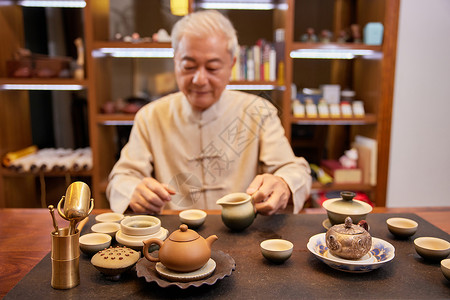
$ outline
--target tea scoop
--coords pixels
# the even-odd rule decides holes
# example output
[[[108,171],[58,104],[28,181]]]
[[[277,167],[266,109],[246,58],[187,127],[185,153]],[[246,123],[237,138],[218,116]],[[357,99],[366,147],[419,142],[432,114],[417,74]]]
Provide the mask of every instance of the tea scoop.
[[[91,197],[90,199],[91,193],[88,185],[80,181],[78,181],[73,183],[67,188],[65,196],[63,196],[58,204],[58,211],[62,218],[66,219],[70,222],[69,229],[69,235],[73,234],[76,228],[76,224],[82,220],[89,215],[92,211],[94,207],[94,201]],[[61,205],[64,200],[64,206],[62,211],[61,209]]]
[[[54,229],[55,229],[54,234],[57,235],[59,234],[58,225],[57,225],[54,213],[54,207],[53,205],[49,205],[48,208],[50,212],[52,218]]]

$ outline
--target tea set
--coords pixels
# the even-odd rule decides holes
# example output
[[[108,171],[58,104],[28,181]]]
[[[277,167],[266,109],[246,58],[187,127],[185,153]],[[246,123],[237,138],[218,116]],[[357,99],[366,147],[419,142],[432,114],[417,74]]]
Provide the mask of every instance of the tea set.
[[[155,281],[162,287],[173,285],[183,288],[193,285],[198,286],[204,283],[213,284],[218,280],[230,275],[235,267],[234,259],[220,250],[213,250],[213,245],[220,237],[214,235],[204,238],[195,230],[203,225],[207,216],[207,212],[196,209],[188,209],[179,213],[180,227],[169,235],[169,231],[163,227],[159,218],[147,215],[138,215],[126,216],[114,213],[106,213],[95,216],[96,223],[91,228],[92,233],[88,233],[79,237],[79,246],[82,252],[91,257],[91,263],[109,279],[118,280],[121,274],[136,265],[137,277],[144,277],[148,282]],[[328,216],[327,232],[313,235],[307,243],[307,249],[316,257],[329,266],[340,271],[359,273],[372,271],[393,260],[395,256],[395,247],[387,241],[371,236],[365,217],[372,211],[371,205],[353,198],[355,194],[351,192],[341,192],[341,198],[326,200],[323,204]],[[216,203],[222,207],[221,216],[224,225],[234,232],[243,231],[252,224],[257,215],[251,195],[243,193],[232,193],[219,199]],[[444,240],[430,237],[422,237],[414,240],[415,249],[420,256],[427,260],[440,260],[442,272],[446,278],[450,278],[450,259],[444,259],[450,254],[450,243]],[[77,232],[76,224],[90,213],[93,207],[93,200],[74,201],[66,192],[64,211],[58,203],[58,212],[70,222],[68,233]],[[294,246],[290,241],[279,239],[270,239],[260,242],[260,250],[263,257],[273,263],[282,264],[292,256]],[[390,218],[386,222],[389,231],[398,238],[408,238],[416,232],[418,226],[417,222],[404,218]],[[57,227],[51,210],[55,230],[54,235],[61,231]],[[79,195],[77,199],[86,199],[86,195]],[[120,246],[111,246],[114,239]],[[83,209],[72,209],[83,205]]]

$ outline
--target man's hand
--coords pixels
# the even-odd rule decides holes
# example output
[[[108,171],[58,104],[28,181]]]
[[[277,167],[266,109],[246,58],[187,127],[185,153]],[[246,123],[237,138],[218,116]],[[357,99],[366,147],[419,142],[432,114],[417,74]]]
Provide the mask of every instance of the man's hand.
[[[165,203],[171,200],[171,195],[177,193],[167,185],[162,184],[153,178],[147,177],[142,180],[136,187],[132,195],[129,206],[134,212],[139,213],[146,213],[157,214],[161,213],[161,211]]]
[[[255,203],[255,207],[258,212],[264,215],[271,215],[275,213],[279,210],[285,209],[291,196],[291,192],[289,187],[286,183],[281,177],[270,174],[263,174],[261,175],[257,175],[247,189],[247,193],[253,197]]]

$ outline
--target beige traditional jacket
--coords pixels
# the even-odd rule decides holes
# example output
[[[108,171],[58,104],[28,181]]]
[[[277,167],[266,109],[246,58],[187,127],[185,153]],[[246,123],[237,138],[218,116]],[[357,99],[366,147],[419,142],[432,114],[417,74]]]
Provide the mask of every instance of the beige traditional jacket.
[[[267,100],[248,93],[225,90],[219,100],[204,112],[194,111],[181,91],[164,97],[143,107],[136,115],[133,127],[128,142],[121,151],[120,158],[110,173],[107,194],[112,210],[116,212],[124,212],[128,207],[132,193],[139,182],[145,177],[152,177],[162,183],[168,184],[177,191],[165,208],[178,210],[187,208],[220,209],[215,203],[220,197],[233,192],[244,192],[257,174],[269,173],[282,177],[291,189],[294,205],[294,214],[301,209],[310,192],[311,180],[309,165],[304,158],[295,157],[277,115],[277,109]]]

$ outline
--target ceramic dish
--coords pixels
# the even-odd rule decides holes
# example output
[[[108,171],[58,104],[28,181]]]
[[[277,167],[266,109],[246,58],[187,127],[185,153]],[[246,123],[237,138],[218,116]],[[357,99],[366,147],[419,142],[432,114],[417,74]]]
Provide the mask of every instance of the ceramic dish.
[[[120,223],[121,221],[124,217],[124,215],[119,213],[110,212],[108,213],[104,213],[100,214],[95,217],[95,221],[99,223],[109,222],[113,222]]]
[[[386,223],[389,231],[395,236],[401,238],[406,238],[410,236],[414,235],[417,230],[418,226],[418,223],[410,219],[404,218],[396,217],[394,218],[390,218],[386,220]]]
[[[168,234],[168,230],[163,227],[161,227],[159,231],[157,233],[145,236],[132,236],[124,234],[120,229],[116,234],[116,238],[117,242],[123,245],[131,248],[135,250],[141,251],[143,247],[143,243],[142,241],[152,238],[157,238],[163,240],[167,238]]]
[[[378,268],[390,261],[395,257],[395,249],[393,245],[381,239],[372,237],[372,247],[368,254],[367,254],[358,260],[350,260],[344,259],[331,255],[328,250],[327,245],[326,247],[325,233],[321,233],[311,237],[307,245],[308,250],[327,265],[338,270],[347,272],[358,273],[368,272]]]
[[[110,235],[102,233],[90,233],[80,236],[79,241],[79,246],[82,252],[88,255],[92,255],[103,249],[107,248],[111,245],[111,241],[112,239]]]
[[[427,260],[434,261],[439,261],[446,258],[450,253],[450,243],[446,240],[434,237],[419,237],[414,240],[414,244],[416,252],[422,257]]]
[[[331,228],[333,226],[328,218],[326,219],[322,222],[322,226],[327,230]]]
[[[205,211],[197,209],[187,209],[189,210],[184,210],[179,213],[179,218],[181,223],[188,225],[189,228],[197,228],[201,226],[204,222],[206,218],[207,214]]]
[[[197,270],[190,272],[185,272],[187,273],[173,271],[167,268],[160,262],[156,263],[155,268],[158,274],[162,277],[170,281],[187,282],[199,280],[203,279],[211,275],[214,271],[216,267],[216,264],[214,260],[210,258],[204,266]]]
[[[161,221],[157,217],[146,215],[137,215],[133,216],[127,217],[120,222],[121,230],[124,234],[132,236],[147,236],[159,232],[161,227]]]
[[[209,277],[203,279],[186,282],[174,281],[170,281],[160,276],[155,268],[155,264],[149,261],[145,258],[141,258],[136,265],[137,277],[144,277],[147,282],[156,282],[159,286],[163,288],[171,286],[175,286],[182,289],[185,289],[189,287],[198,287],[204,285],[214,285],[219,280],[231,275],[236,266],[234,259],[229,255],[221,251],[212,251],[211,258],[216,264],[215,270],[213,272]]]
[[[98,233],[104,233],[109,235],[113,238],[115,238],[116,232],[120,229],[120,225],[119,223],[111,222],[106,222],[104,223],[98,223],[94,224],[91,228],[92,231]]]

